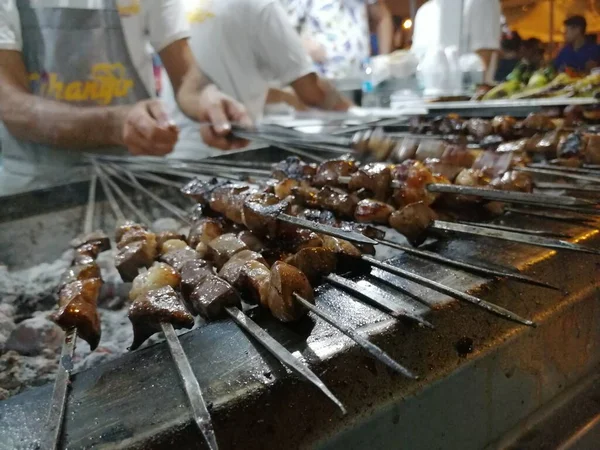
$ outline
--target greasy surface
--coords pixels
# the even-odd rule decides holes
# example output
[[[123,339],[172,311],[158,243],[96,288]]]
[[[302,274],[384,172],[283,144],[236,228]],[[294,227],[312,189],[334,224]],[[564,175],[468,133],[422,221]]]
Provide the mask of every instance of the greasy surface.
[[[443,443],[450,431],[462,449],[481,448],[587,373],[600,362],[600,314],[598,294],[598,257],[573,253],[548,251],[516,244],[479,239],[452,239],[433,246],[446,256],[516,266],[524,272],[560,286],[570,293],[566,294],[506,281],[494,281],[479,289],[476,294],[539,322],[538,329],[528,329],[509,323],[415,285],[376,270],[359,284],[364,292],[387,288],[386,279],[404,291],[395,298],[416,313],[427,313],[437,330],[428,330],[393,322],[390,318],[332,288],[322,287],[316,301],[345,323],[372,334],[372,340],[400,362],[423,377],[415,383],[392,374],[321,321],[308,318],[295,325],[283,326],[266,316],[256,317],[258,323],[290,350],[299,352],[348,409],[349,413],[345,418],[310,385],[295,380],[269,355],[230,321],[214,322],[182,336],[182,342],[212,410],[219,446],[223,449],[305,448],[327,441],[327,437],[364,423],[371,425],[370,446],[383,448],[385,436],[427,438],[423,445]],[[148,448],[204,447],[191,420],[181,385],[165,344],[160,344],[127,355],[118,360],[74,375],[65,424],[65,439],[69,448],[111,447]],[[18,448],[37,435],[46,412],[51,385],[29,391],[0,404],[0,448]],[[402,255],[396,264],[465,291],[483,284],[482,278]],[[537,219],[507,218],[506,225],[552,228],[585,237],[584,244],[600,246],[599,237],[588,229]],[[364,444],[341,433],[333,445],[347,450]],[[374,427],[370,419],[376,419],[382,428]],[[68,225],[62,233],[71,238]],[[464,373],[469,375],[456,385]]]

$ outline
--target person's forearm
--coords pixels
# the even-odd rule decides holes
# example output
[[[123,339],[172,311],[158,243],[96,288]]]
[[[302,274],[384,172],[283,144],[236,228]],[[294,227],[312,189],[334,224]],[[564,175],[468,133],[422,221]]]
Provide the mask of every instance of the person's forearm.
[[[496,50],[485,49],[482,49],[475,51],[482,60],[486,69],[486,71],[488,70],[491,63],[492,57]]]
[[[394,31],[392,16],[384,5],[384,12],[376,28],[378,47],[379,54],[389,54],[392,50],[393,33]]]
[[[27,92],[17,91],[6,86],[1,94],[0,111],[0,118],[10,133],[17,138],[55,147],[71,149],[84,149],[122,145],[123,141],[123,121],[130,107],[80,107],[40,97]]]
[[[201,104],[200,96],[203,89],[212,84],[212,82],[204,75],[199,70],[192,70],[183,77],[179,88],[176,94],[176,100],[180,109],[185,115],[194,120],[199,121],[198,117]]]
[[[266,101],[267,104],[271,104],[284,103],[289,105],[295,109],[299,111],[303,111],[307,109],[306,105],[298,98],[294,92],[288,92],[287,90],[283,89],[270,88],[267,94]]]
[[[344,96],[328,81],[322,78],[320,78],[318,82],[319,86],[322,91],[322,96],[318,104],[310,105],[311,106],[315,106],[323,110],[340,111],[347,111],[353,104],[349,99]]]

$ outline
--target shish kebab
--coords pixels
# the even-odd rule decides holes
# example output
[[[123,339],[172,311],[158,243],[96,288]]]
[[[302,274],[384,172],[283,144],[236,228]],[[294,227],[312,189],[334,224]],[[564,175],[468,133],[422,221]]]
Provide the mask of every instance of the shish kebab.
[[[98,345],[101,333],[100,320],[97,309],[97,302],[102,284],[101,271],[95,260],[98,254],[110,248],[110,241],[102,231],[92,231],[93,227],[97,178],[93,176],[90,181],[88,199],[84,221],[83,233],[69,243],[75,252],[71,267],[64,273],[56,290],[59,301],[59,309],[50,316],[66,333],[62,348],[48,415],[39,448],[50,450],[58,448],[61,436],[71,371],[73,367],[73,359],[77,336],[85,340],[93,351]]]
[[[388,166],[382,163],[369,164],[359,167],[355,162],[348,160],[333,160],[322,164],[316,169],[306,164],[298,165],[296,160],[291,166],[287,161],[275,167],[274,176],[281,179],[274,187],[275,195],[281,198],[290,196],[304,207],[329,209],[343,218],[353,218],[359,222],[388,224],[406,237],[414,244],[419,244],[424,240],[427,230],[434,229],[445,231],[465,232],[469,234],[492,237],[557,249],[565,249],[600,254],[600,251],[563,241],[503,230],[497,230],[437,220],[437,214],[430,206],[438,199],[439,194],[430,192],[427,188],[430,181],[437,178],[420,162],[410,161],[398,166]],[[347,180],[349,192],[333,186],[343,185]],[[396,209],[390,203],[390,198],[400,208]],[[392,183],[392,177],[396,178],[397,184]],[[312,186],[322,186],[320,189]]]

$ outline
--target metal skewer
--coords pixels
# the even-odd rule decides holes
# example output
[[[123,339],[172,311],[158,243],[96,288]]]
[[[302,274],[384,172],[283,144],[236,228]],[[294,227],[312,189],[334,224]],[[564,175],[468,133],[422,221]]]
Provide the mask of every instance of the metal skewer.
[[[508,226],[490,223],[471,222],[465,221],[455,221],[454,223],[467,225],[504,231],[514,232],[529,235],[546,237],[553,238],[569,238],[572,236],[565,233],[561,233],[542,230],[534,230]]]
[[[527,244],[553,249],[564,250],[569,250],[598,255],[600,255],[600,250],[594,249],[565,241],[537,236],[527,235],[520,233],[499,230],[479,228],[463,224],[458,224],[450,222],[435,220],[429,228],[441,231],[446,231],[492,238]]]
[[[284,347],[272,338],[251,319],[236,307],[229,307],[225,310],[239,326],[244,329],[259,342],[284,365],[314,385],[336,404],[344,415],[346,412],[344,406],[309,367],[306,366],[299,361]],[[198,420],[202,415],[202,409],[196,396],[193,405],[190,398],[190,403],[193,409],[196,422],[202,431],[204,426],[206,429],[206,421],[202,422]],[[169,202],[161,199],[156,196],[150,197],[170,212],[176,207]],[[194,388],[198,384],[196,379],[186,381],[180,372],[184,386]],[[161,324],[164,333],[166,325],[171,328],[167,332],[173,331],[176,340],[170,343],[178,345],[179,341],[171,324]],[[193,374],[190,367],[188,371],[184,366],[183,369],[189,374]],[[178,355],[185,355],[182,348]],[[147,194],[151,191],[145,190],[141,191]],[[185,357],[184,365],[189,363]],[[188,222],[186,217],[180,217]],[[198,392],[202,393],[198,385]],[[135,187],[139,189],[140,185]],[[123,199],[127,198],[123,195]]]
[[[191,408],[193,418],[211,450],[217,450],[218,446],[211,417],[203,397],[201,389],[175,331],[172,324],[167,322],[162,322],[161,327],[178,373],[182,381],[185,393]],[[115,200],[114,196],[107,194],[111,207],[118,221],[124,222],[126,219]],[[102,173],[102,169],[97,165],[95,165],[96,173],[105,179],[106,181],[111,180]],[[120,189],[117,193],[126,198]],[[102,185],[107,188],[108,183]],[[150,226],[150,221],[145,224]]]
[[[402,367],[394,361],[378,347],[358,336],[358,338],[354,341],[368,352],[385,364],[388,365],[401,373],[405,373],[403,367],[401,371],[397,369]],[[169,211],[176,207],[169,202],[152,194],[151,198],[152,198]],[[333,321],[332,325],[339,329],[346,334],[347,334],[348,329],[329,316],[329,320]],[[278,348],[273,347],[268,350],[276,355],[283,364],[287,364],[284,360],[288,360],[287,356],[282,360],[281,355],[277,354]],[[358,295],[361,291],[348,284],[345,289]],[[425,326],[431,326],[429,322],[421,320]],[[140,185],[138,181],[134,186],[139,189]],[[148,193],[151,192],[144,188],[142,192]],[[133,183],[123,179],[124,182],[127,182],[133,185]],[[130,175],[134,181],[135,179],[134,175],[130,174]],[[248,323],[252,320],[246,316]],[[260,341],[261,341],[259,337],[255,337]],[[251,332],[248,328],[247,331]],[[346,330],[345,332],[342,328]]]
[[[380,244],[403,251],[408,254],[459,268],[473,273],[511,279],[538,286],[549,288],[555,290],[560,290],[560,288],[528,276],[507,271],[502,271],[486,267],[448,258],[432,252],[400,244],[384,239],[382,240],[377,240]]]
[[[541,211],[525,208],[505,207],[503,211],[515,214],[526,215],[556,221],[570,223],[595,228],[597,227],[593,223],[582,216],[546,211]]]
[[[548,182],[541,182],[537,181],[533,183],[537,189],[560,190],[574,191],[581,192],[600,193],[600,186],[594,185],[583,185],[570,183]]]
[[[567,173],[559,170],[553,169],[546,169],[526,167],[515,167],[514,170],[530,173],[539,174],[549,175],[564,178],[586,181],[593,183],[600,183],[600,177],[594,176],[571,173]]]
[[[578,174],[586,174],[595,175],[600,177],[600,172],[596,169],[591,168],[587,167],[583,168],[577,167],[571,167],[555,165],[550,164],[546,163],[529,163],[526,167],[537,169],[547,169],[559,172],[568,172]]]
[[[71,372],[73,369],[73,358],[76,346],[77,334],[77,328],[71,328],[66,332],[63,343],[56,376],[49,410],[42,440],[39,447],[45,450],[53,450],[58,448],[63,424]],[[87,234],[91,232],[93,227],[96,193],[97,177],[92,175],[90,182],[87,205],[84,220],[83,233]]]

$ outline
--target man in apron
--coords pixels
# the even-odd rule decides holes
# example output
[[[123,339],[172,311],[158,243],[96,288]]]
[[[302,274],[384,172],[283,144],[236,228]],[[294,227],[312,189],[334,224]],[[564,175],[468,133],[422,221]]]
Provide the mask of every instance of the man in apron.
[[[159,54],[168,73],[182,112],[196,121],[214,124],[201,126],[201,135],[212,147],[231,148],[244,144],[227,138],[231,122],[249,122],[243,106],[222,93],[200,72],[187,43],[189,30],[180,1],[101,0],[4,0],[0,4],[0,118],[2,125],[0,132],[4,171],[27,177],[64,178],[66,169],[83,163],[83,152],[130,154],[165,155],[172,150],[178,138],[178,130],[169,119],[161,103],[151,98],[154,91],[151,45]]]
[[[186,15],[191,27],[190,47],[200,66],[205,68],[207,74],[223,92],[242,102],[253,120],[260,120],[267,104],[286,104],[295,109],[304,109],[311,107],[327,110],[346,111],[351,104],[329,83],[317,75],[298,35],[290,23],[286,13],[278,0],[183,0]],[[163,83],[164,90],[162,96],[170,115],[181,130],[180,139],[172,156],[192,158],[214,154],[214,150],[206,148],[197,151],[198,129],[178,108],[173,91],[168,83]],[[205,45],[209,39],[212,45]]]

